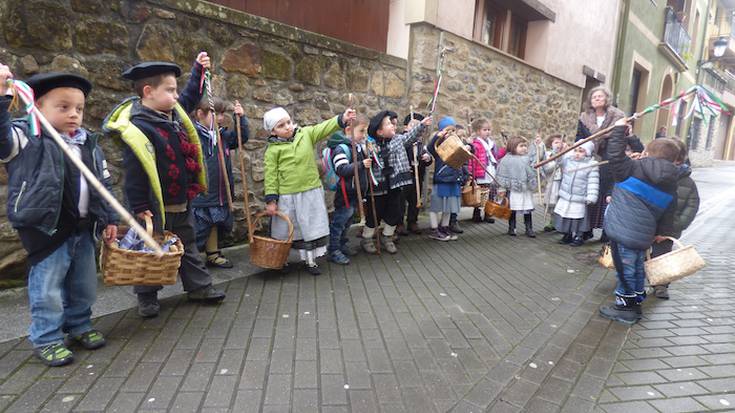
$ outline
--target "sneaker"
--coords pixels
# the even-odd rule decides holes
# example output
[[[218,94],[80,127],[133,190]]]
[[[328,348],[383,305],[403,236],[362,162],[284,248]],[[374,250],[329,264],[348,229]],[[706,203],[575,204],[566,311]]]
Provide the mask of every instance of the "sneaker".
[[[188,292],[187,297],[189,300],[210,303],[214,303],[222,301],[225,297],[225,293],[217,289],[211,285],[206,286],[190,292]]]
[[[220,253],[215,253],[213,254],[207,254],[206,266],[211,267],[227,269],[233,268],[232,262],[225,257]]]
[[[555,231],[555,229],[554,225],[550,224],[548,224],[544,227],[543,231],[546,232],[551,232]]]
[[[102,333],[96,330],[90,330],[78,336],[73,336],[72,339],[82,345],[85,349],[90,350],[94,350],[102,347],[106,345],[106,340],[102,334]]]
[[[369,254],[377,254],[377,249],[375,245],[375,243],[373,239],[367,239],[363,238],[362,240],[361,238],[360,244],[364,251]]]
[[[389,237],[381,236],[381,245],[385,251],[386,251],[391,254],[396,254],[397,252],[397,248],[392,237]]]
[[[138,304],[138,315],[143,318],[152,318],[158,316],[160,312],[160,305],[157,297],[157,293],[153,292],[154,293],[141,293],[137,294]]]
[[[657,298],[667,300],[669,299],[668,286],[664,285],[656,285],[658,286],[654,286],[654,294]]]
[[[316,264],[315,264],[312,266],[311,266],[307,264],[306,267],[306,271],[310,274],[314,276],[322,275],[318,265]]]
[[[616,297],[616,302],[599,308],[599,313],[602,317],[628,325],[634,325],[642,316],[641,307],[639,303],[637,303],[635,297],[631,298]]]
[[[350,260],[342,251],[338,250],[330,253],[329,257],[329,261],[341,265],[348,265],[350,262]]]
[[[438,229],[433,229],[430,235],[429,234],[429,238],[439,241],[450,241],[450,236],[441,231],[437,228]]]
[[[558,241],[560,245],[561,244],[568,244],[572,242],[573,241],[573,237],[571,233],[565,233],[563,237]]]
[[[573,247],[577,247],[582,246],[585,242],[582,236],[575,236],[569,244]]]
[[[451,227],[439,227],[439,231],[443,232],[444,234],[448,236],[450,241],[453,241],[458,240],[458,236],[453,233],[452,232],[450,228]]]
[[[73,362],[73,353],[65,347],[63,343],[57,343],[34,349],[33,353],[44,365],[51,367],[57,367],[66,365]]]

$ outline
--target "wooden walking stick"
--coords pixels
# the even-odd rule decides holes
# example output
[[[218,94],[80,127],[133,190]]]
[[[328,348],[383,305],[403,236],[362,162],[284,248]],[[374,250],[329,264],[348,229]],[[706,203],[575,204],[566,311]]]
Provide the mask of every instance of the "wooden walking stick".
[[[243,189],[243,193],[244,211],[248,228],[248,240],[252,245],[253,237],[253,229],[249,205],[249,192],[246,173],[245,173],[243,157],[242,136],[240,120],[241,116],[236,114],[236,128],[238,144],[238,153]]]
[[[234,207],[227,169],[222,146],[222,140],[217,122],[214,102],[212,93],[211,78],[211,73],[208,69],[205,73],[206,85],[206,92],[212,116],[212,121],[210,127],[214,130],[217,141],[218,158],[221,171],[221,176],[224,183],[227,201],[229,210],[233,211]]]
[[[371,201],[372,214],[376,233],[375,232],[377,254],[380,255],[381,251],[380,244],[380,236],[377,232],[379,228],[377,216],[376,205],[374,193],[374,187],[372,177],[368,176],[369,185],[369,189]],[[368,148],[368,154],[372,153],[373,151],[372,145],[366,144]],[[372,167],[370,173],[372,176]]]
[[[34,102],[32,89],[26,83],[16,80],[9,80],[9,84],[14,90],[14,96],[19,96],[26,106],[25,108],[29,115],[36,118],[40,124],[48,133],[54,141],[61,149],[66,156],[80,171],[85,178],[88,184],[92,186],[113,208],[128,225],[135,230],[138,235],[153,252],[159,257],[163,256],[163,252],[160,246],[134,218],[110,193],[96,177],[86,166],[81,159],[76,157],[71,151],[70,147],[63,139],[56,130],[41,113],[37,109]],[[32,129],[38,126],[33,122]]]
[[[418,143],[414,143],[413,146],[414,168],[414,172],[415,186],[417,201],[416,207],[417,209],[422,207],[422,202],[420,190],[419,179],[419,168],[418,163],[419,165],[418,150]]]
[[[360,182],[359,171],[357,147],[356,143],[354,140],[354,122],[350,120],[350,134],[349,138],[351,142],[352,157],[353,161],[354,173],[354,183],[356,191],[359,215],[362,223],[365,221],[365,216],[361,186]],[[352,92],[348,95],[349,102],[348,106],[352,109],[353,97]]]

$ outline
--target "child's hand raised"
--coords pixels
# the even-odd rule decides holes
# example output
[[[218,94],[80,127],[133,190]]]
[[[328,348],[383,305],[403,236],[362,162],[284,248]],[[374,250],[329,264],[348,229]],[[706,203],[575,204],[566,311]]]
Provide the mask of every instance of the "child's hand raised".
[[[211,63],[210,58],[207,53],[203,51],[199,53],[196,59],[196,62],[201,65],[204,69],[210,69],[211,67]]]
[[[353,109],[349,108],[347,109],[346,109],[342,116],[342,123],[346,125],[350,122],[356,119],[356,111]]]
[[[0,63],[0,95],[5,95],[7,91],[8,86],[7,81],[13,78],[13,75],[8,66],[4,65],[5,64]]]
[[[234,114],[241,117],[242,116],[244,115],[244,110],[239,101],[236,100],[235,103],[233,110]]]
[[[425,117],[421,122],[424,126],[428,126],[432,124],[433,120],[431,116],[427,116],[429,117]]]

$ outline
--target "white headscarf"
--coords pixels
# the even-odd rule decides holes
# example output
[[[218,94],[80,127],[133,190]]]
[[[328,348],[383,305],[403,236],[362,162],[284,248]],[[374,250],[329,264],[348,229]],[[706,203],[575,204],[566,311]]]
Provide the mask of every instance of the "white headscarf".
[[[590,141],[581,145],[582,148],[585,149],[586,152],[588,157],[592,155],[595,147],[594,142]]]
[[[280,107],[276,107],[266,112],[263,116],[263,122],[264,128],[269,134],[273,130],[280,121],[285,118],[290,118],[290,116],[284,108]]]

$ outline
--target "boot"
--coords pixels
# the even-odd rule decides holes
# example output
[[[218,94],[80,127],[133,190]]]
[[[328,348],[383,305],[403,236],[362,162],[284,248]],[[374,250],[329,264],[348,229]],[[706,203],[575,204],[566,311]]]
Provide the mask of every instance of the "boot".
[[[654,286],[654,294],[657,298],[667,300],[669,299],[668,286],[669,285],[656,285],[658,286]]]
[[[628,325],[634,325],[641,317],[641,308],[640,304],[636,302],[636,297],[630,297],[632,298],[616,296],[615,303],[605,306],[600,307],[599,312],[602,317]]]
[[[152,318],[158,316],[160,312],[160,306],[159,302],[157,298],[157,292],[152,292],[148,293],[137,293],[138,305],[138,315],[143,318]]]
[[[564,235],[559,242],[561,244],[568,244],[572,242],[573,238],[573,237],[571,233],[565,233]]]
[[[209,285],[187,293],[187,298],[192,301],[202,302],[207,303],[216,303],[222,301],[226,296],[224,292],[216,288],[210,284]]]
[[[576,247],[582,246],[585,242],[585,241],[582,236],[581,237],[578,233],[577,235],[573,237],[572,241],[570,243],[571,246]]]
[[[381,240],[380,238],[381,246],[385,251],[386,251],[391,254],[396,254],[397,252],[397,248],[394,242],[393,237],[386,237],[385,235],[381,235]]]
[[[585,241],[593,238],[594,237],[593,232],[591,229],[590,231],[584,232],[582,235],[582,237]]]
[[[532,238],[536,238],[536,235],[533,229],[532,216],[531,212],[524,215],[525,233],[528,237]]]
[[[508,222],[508,230],[507,234],[511,236],[516,236],[516,212],[512,211],[511,215]]]
[[[413,233],[417,235],[420,235],[422,232],[422,230],[421,230],[416,222],[413,222],[408,225],[409,230]]]
[[[377,249],[375,245],[375,243],[373,239],[368,239],[365,238],[361,239],[360,244],[364,251],[369,254],[377,254]]]
[[[482,222],[481,212],[479,208],[474,208],[473,213],[472,221],[476,223],[478,223]]]
[[[400,235],[401,236],[406,236],[410,235],[408,230],[405,228],[403,224],[399,224],[396,229],[396,234]]]
[[[451,214],[450,219],[449,227],[448,227],[451,232],[456,234],[460,234],[464,232],[459,226],[458,223],[458,219],[457,214]]]
[[[492,215],[485,214],[484,221],[486,223],[495,223],[495,220]]]

